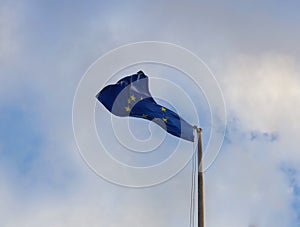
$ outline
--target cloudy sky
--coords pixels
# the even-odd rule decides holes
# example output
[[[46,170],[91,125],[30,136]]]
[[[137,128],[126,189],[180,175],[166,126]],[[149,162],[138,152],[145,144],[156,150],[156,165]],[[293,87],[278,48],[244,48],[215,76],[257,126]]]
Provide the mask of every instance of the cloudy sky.
[[[205,173],[205,217],[206,227],[230,226],[235,227],[300,227],[300,126],[298,120],[300,116],[300,57],[299,2],[291,0],[236,1],[232,0],[216,1],[138,1],[16,1],[0,0],[0,202],[0,226],[6,227],[99,226],[111,227],[124,226],[148,227],[189,226],[190,199],[192,164],[188,164],[181,172],[167,182],[151,187],[140,189],[124,187],[110,183],[96,175],[85,163],[78,152],[72,128],[72,104],[78,83],[89,66],[102,55],[119,46],[133,42],[149,40],[169,42],[187,48],[201,58],[212,70],[223,92],[227,113],[227,127],[223,145],[215,162]],[[187,88],[192,100],[203,104],[197,106],[197,113],[204,113],[199,123],[209,130],[210,119],[206,114],[208,104],[201,100],[205,97]],[[185,85],[177,76],[165,75],[173,69],[157,69],[153,66],[144,66],[148,72],[162,72],[155,75]],[[165,90],[162,94],[167,98],[172,97],[172,91]],[[171,100],[175,106],[180,106],[185,100]],[[115,82],[121,75],[116,75],[110,82]],[[148,159],[145,164],[152,164],[154,160]],[[205,144],[209,137],[204,134]],[[104,129],[99,126],[99,135]],[[136,127],[133,120],[130,127]],[[111,150],[116,155],[122,153]],[[173,141],[166,142],[172,146]],[[102,107],[98,106],[97,114]]]

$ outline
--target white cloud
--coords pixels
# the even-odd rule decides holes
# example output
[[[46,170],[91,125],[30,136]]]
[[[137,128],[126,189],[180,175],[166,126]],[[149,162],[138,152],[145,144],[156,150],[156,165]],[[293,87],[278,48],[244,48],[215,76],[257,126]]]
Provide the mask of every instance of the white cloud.
[[[246,144],[244,148],[241,143],[245,144],[245,141],[236,141],[231,145],[227,146],[222,151],[217,160],[207,173],[206,178],[206,202],[207,222],[209,226],[216,227],[226,223],[226,226],[238,227],[253,224],[259,226],[272,226],[276,227],[289,226],[294,214],[290,206],[293,196],[292,190],[289,186],[288,181],[280,170],[276,159],[269,153],[264,151],[271,148],[262,143]]]
[[[229,62],[229,69],[222,78],[223,82],[223,90],[225,94],[228,110],[238,117],[246,129],[255,129],[268,132],[277,131],[284,135],[284,131],[299,130],[299,124],[297,124],[300,114],[300,83],[300,71],[294,58],[291,56],[269,54],[262,56],[239,56]]]
[[[267,151],[273,152],[273,156],[278,158],[278,160],[291,160],[300,162],[300,157],[298,154],[299,143],[297,139],[300,133],[299,119],[300,113],[300,70],[297,64],[297,60],[291,56],[272,54],[265,54],[267,55],[241,56],[235,58],[230,62],[228,71],[226,71],[222,83],[229,114],[239,119],[239,130],[243,132],[257,131],[261,133],[276,133],[278,136],[278,144]]]
[[[20,13],[22,6],[19,2],[10,3],[6,2],[1,2],[0,11],[0,59],[1,65],[5,63],[10,59],[13,59],[18,53],[20,46],[20,41],[21,41],[20,37],[21,33],[20,34],[21,26],[21,16],[19,16],[23,14]]]
[[[225,98],[229,115],[228,132],[227,136],[230,142],[224,146],[217,160],[207,173],[206,183],[207,187],[207,221],[210,226],[219,226],[223,225],[236,227],[252,225],[257,226],[290,226],[295,217],[295,211],[291,207],[294,195],[288,177],[281,169],[283,162],[295,169],[300,163],[300,158],[298,150],[299,146],[298,138],[300,134],[300,128],[297,122],[300,115],[300,107],[296,104],[300,102],[300,95],[299,70],[293,57],[281,55],[267,54],[262,56],[241,56],[231,59],[228,69],[224,69],[224,76],[221,83]],[[251,139],[251,133],[256,133],[262,135]],[[271,132],[276,134],[275,140],[270,139]],[[300,184],[299,180],[296,184]]]
[[[46,196],[39,197],[39,195],[33,196],[21,195],[19,191],[18,196],[13,197],[14,193],[10,193],[11,200],[4,199],[4,194],[0,193],[0,199],[12,205],[12,209],[2,202],[0,205],[0,209],[2,208],[6,211],[0,221],[0,225],[6,227],[16,227],[21,225],[25,227],[50,227],[54,226],[61,227],[72,226],[76,227],[87,226],[105,226],[109,227],[128,226],[143,226],[147,227],[160,226],[162,227],[167,226],[174,221],[175,223],[171,226],[186,226],[188,222],[189,200],[190,195],[185,191],[190,187],[188,178],[182,177],[173,180],[167,184],[161,185],[157,187],[144,189],[131,189],[110,184],[98,178],[91,172],[87,171],[85,175],[86,180],[82,180],[80,184],[74,185],[65,194],[49,194]],[[189,170],[184,173],[189,175]],[[10,191],[5,189],[5,193]],[[165,191],[169,191],[166,195]]]

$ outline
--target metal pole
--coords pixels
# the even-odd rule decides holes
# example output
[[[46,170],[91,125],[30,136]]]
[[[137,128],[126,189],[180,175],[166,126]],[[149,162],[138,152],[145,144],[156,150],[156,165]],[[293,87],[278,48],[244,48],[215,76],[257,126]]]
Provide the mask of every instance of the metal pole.
[[[202,156],[203,158],[202,145],[202,130],[201,128],[197,128],[198,142],[198,227],[204,227],[204,178],[203,167],[203,163]]]

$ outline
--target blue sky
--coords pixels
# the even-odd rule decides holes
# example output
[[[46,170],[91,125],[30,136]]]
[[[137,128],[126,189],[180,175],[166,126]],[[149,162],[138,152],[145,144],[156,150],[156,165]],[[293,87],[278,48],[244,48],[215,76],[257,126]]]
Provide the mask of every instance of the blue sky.
[[[227,127],[225,141],[215,162],[205,173],[206,227],[231,226],[235,227],[246,226],[280,226],[295,227],[300,225],[299,126],[300,77],[299,58],[299,2],[295,1],[185,1],[150,1],[110,1],[4,1],[0,5],[0,220],[0,225],[6,227],[21,226],[136,226],[189,226],[189,199],[191,164],[170,180],[160,185],[143,189],[124,188],[107,182],[92,172],[80,157],[72,131],[72,104],[78,82],[91,63],[111,49],[132,42],[150,40],[170,42],[184,47],[195,53],[208,64],[215,75],[223,92],[227,111]],[[205,105],[197,111],[204,115],[200,123],[208,128],[210,124],[205,101],[198,92],[188,91],[198,106]],[[164,158],[165,154],[154,158]],[[172,77],[161,75],[167,79]],[[176,77],[175,82],[180,82]]]

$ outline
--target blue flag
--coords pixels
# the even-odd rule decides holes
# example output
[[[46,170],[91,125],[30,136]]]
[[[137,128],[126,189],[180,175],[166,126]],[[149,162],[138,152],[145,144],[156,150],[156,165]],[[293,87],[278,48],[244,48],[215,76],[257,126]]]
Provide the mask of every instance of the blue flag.
[[[159,125],[169,133],[173,135],[189,141],[194,141],[194,135],[193,133],[194,127],[188,123],[176,113],[156,103],[150,93],[148,85],[148,78],[141,70],[136,74],[125,77],[120,80],[115,84],[104,87],[95,97],[113,114],[117,116],[126,117],[128,116],[140,118],[152,121]]]

